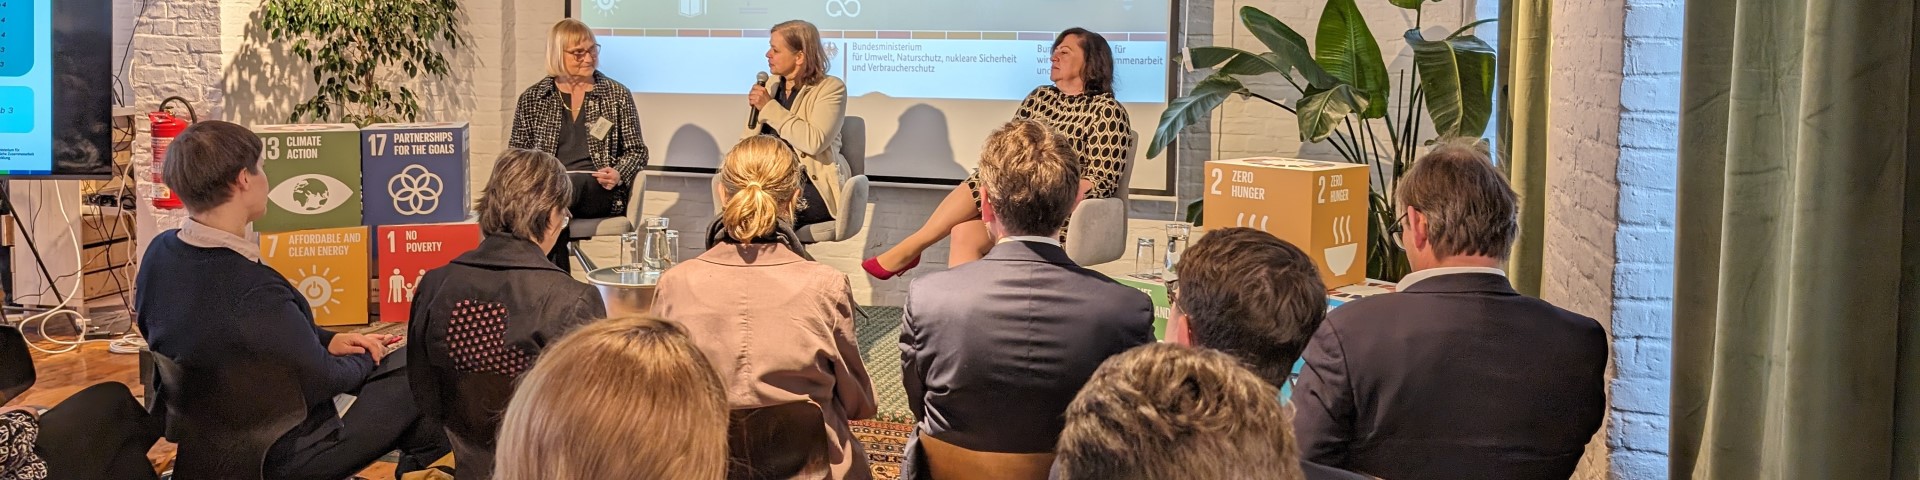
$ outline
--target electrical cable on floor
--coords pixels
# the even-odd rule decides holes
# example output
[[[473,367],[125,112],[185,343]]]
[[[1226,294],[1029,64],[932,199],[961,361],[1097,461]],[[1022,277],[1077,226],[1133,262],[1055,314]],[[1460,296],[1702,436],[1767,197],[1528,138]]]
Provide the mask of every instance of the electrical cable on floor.
[[[37,329],[46,341],[64,347],[44,348],[31,341],[26,342],[31,348],[50,355],[70,352],[75,350],[85,343],[106,342],[115,342],[125,339],[113,340],[106,339],[88,340],[84,337],[91,324],[91,319],[68,307],[71,302],[83,289],[83,285],[78,285],[65,293],[60,303],[45,312],[25,317],[19,323],[24,334],[26,324],[36,320],[40,321]],[[54,317],[61,315],[72,316],[77,338],[72,341],[61,340],[46,332],[46,322]],[[66,229],[67,237],[73,246],[75,262],[81,259],[80,239],[76,230],[72,225],[72,216],[65,206],[65,202],[54,202],[59,208]],[[60,193],[59,184],[54,183],[54,194],[56,199]],[[15,221],[18,222],[22,212],[14,210]],[[51,277],[50,272],[44,272],[44,262],[42,262],[44,275]],[[33,254],[38,258],[40,253],[34,250]],[[37,218],[38,208],[34,210]]]

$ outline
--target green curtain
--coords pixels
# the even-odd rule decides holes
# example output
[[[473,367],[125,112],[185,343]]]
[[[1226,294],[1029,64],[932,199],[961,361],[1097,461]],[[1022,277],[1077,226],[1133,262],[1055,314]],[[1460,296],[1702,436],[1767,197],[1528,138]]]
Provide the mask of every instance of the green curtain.
[[[1502,89],[1497,136],[1500,165],[1507,174],[1519,200],[1519,234],[1509,258],[1508,275],[1518,292],[1537,297],[1541,292],[1544,243],[1549,90],[1548,86],[1551,64],[1551,0],[1500,0],[1499,84]]]
[[[1808,0],[1687,0],[1681,101],[1670,468],[1674,479],[1915,479],[1920,436],[1920,264],[1920,108],[1916,104],[1920,46],[1914,38],[1917,18],[1912,1]]]

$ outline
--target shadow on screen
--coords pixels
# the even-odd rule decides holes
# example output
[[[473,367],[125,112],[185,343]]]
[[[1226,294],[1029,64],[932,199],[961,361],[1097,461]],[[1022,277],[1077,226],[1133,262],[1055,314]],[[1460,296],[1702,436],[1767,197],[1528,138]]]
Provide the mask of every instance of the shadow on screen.
[[[931,178],[964,178],[969,172],[956,161],[954,151],[949,134],[949,126],[946,114],[933,106],[924,103],[911,106],[902,113],[897,120],[897,129],[881,151],[868,155],[866,171],[868,175]]]
[[[676,130],[666,144],[664,151],[656,151],[657,156],[649,161],[649,166],[670,165],[697,168],[717,168],[724,152],[720,143],[710,132],[692,124],[685,124]],[[724,147],[731,149],[733,141]]]

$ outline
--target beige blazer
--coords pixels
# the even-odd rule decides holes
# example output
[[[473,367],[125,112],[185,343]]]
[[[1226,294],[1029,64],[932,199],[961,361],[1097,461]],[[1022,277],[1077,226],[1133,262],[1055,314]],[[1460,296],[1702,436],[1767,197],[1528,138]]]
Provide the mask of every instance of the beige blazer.
[[[825,76],[814,85],[802,87],[793,100],[791,108],[782,107],[778,102],[771,100],[762,107],[758,118],[760,123],[744,130],[742,139],[759,133],[761,124],[770,126],[797,150],[813,184],[826,200],[830,212],[840,212],[841,191],[851,169],[841,151],[842,142],[841,129],[845,114],[846,86],[842,80],[833,76]],[[780,77],[774,76],[764,85],[771,89],[784,82]]]
[[[731,409],[757,408],[803,401],[820,407],[830,443],[827,449],[833,479],[868,479],[871,473],[863,447],[850,431],[848,420],[872,418],[877,409],[869,375],[860,356],[853,318],[854,310],[848,276],[832,268],[803,258],[780,244],[719,244],[698,257],[671,268],[659,278],[652,313],[684,326],[721,378]]]

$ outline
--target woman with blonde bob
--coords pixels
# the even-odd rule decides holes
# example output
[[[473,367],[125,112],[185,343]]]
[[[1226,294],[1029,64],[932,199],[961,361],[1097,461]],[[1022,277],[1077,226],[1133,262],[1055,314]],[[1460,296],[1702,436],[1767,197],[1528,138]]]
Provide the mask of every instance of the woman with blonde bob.
[[[502,480],[534,480],[669,479],[714,480],[723,478],[726,470],[727,413],[717,376],[680,326],[655,318],[631,317],[605,320],[579,328],[549,348],[521,380],[503,418],[493,479]]]
[[[627,210],[626,202],[642,168],[648,164],[649,152],[643,140],[633,96],[625,86],[597,70],[601,48],[589,26],[576,19],[562,19],[551,28],[546,47],[546,76],[524,91],[516,103],[508,147],[541,151],[555,156],[567,170],[573,199],[567,208],[571,217],[584,219],[623,216]],[[570,268],[563,240],[550,249],[548,257],[564,271]]]
[[[726,156],[719,174],[726,201],[706,252],[665,272],[658,281],[653,312],[684,325],[723,380],[730,408],[738,410],[793,406],[802,402],[818,410],[821,423],[781,425],[786,438],[820,438],[825,444],[803,445],[823,451],[832,478],[870,478],[865,451],[849,430],[848,420],[872,418],[876,411],[873,389],[859,352],[853,321],[854,306],[847,275],[802,256],[788,226],[801,193],[801,168],[796,155],[786,144],[771,136],[754,136],[742,141]]]

